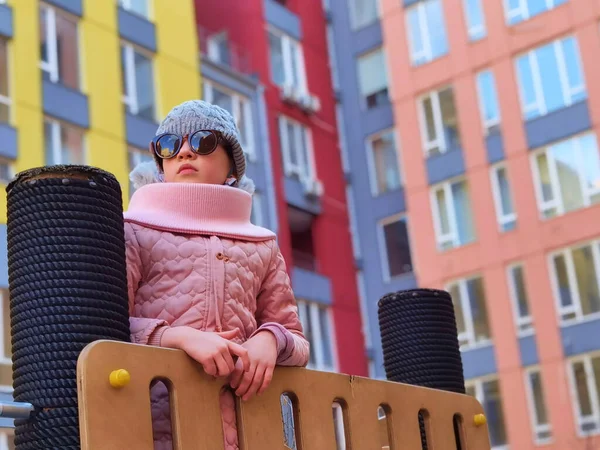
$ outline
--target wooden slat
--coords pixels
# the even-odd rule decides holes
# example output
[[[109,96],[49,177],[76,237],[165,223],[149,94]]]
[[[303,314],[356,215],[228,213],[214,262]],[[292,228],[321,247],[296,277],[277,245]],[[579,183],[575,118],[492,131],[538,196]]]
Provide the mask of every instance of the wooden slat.
[[[479,404],[473,397],[395,383],[296,368],[277,368],[272,384],[264,394],[249,401],[238,403],[237,410],[241,450],[284,449],[284,445],[280,398],[282,393],[291,392],[296,397],[299,416],[297,439],[299,443],[298,450],[336,449],[332,404],[338,398],[345,404],[347,448],[353,450],[374,450],[380,445],[381,424],[377,417],[377,409],[380,404],[388,405],[391,412],[387,419],[392,437],[392,449],[421,450],[418,413],[421,409],[428,410],[431,440],[429,450],[456,450],[452,416],[461,414],[467,450],[490,450],[487,427],[474,425],[473,416],[484,412]],[[150,382],[157,377],[169,379],[172,386],[172,406],[176,438],[175,449],[219,450],[223,448],[219,396],[224,380],[206,376],[197,364],[180,351],[106,341],[99,341],[88,346],[81,355],[78,364],[78,381],[82,443],[82,450],[112,450],[118,448],[153,450],[149,390]],[[119,389],[111,387],[108,381],[110,371],[126,368],[131,374],[131,384]]]

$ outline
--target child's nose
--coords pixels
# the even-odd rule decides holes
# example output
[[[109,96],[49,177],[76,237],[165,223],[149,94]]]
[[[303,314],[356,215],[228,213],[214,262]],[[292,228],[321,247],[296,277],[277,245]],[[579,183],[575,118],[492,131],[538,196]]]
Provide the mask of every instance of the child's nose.
[[[186,140],[180,150],[178,154],[179,159],[188,158],[192,158],[196,155],[195,154],[192,150],[187,140]]]

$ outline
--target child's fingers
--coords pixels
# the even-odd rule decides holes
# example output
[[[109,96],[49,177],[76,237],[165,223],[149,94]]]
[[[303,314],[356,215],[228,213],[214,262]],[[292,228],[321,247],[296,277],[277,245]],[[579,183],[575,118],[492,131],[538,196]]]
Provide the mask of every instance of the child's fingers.
[[[274,367],[272,366],[268,366],[265,371],[265,374],[263,380],[262,385],[258,391],[257,394],[262,394],[267,388],[272,380],[274,371]]]
[[[230,353],[231,353],[239,357],[242,361],[245,372],[246,371],[250,370],[251,363],[249,358],[247,349],[238,344],[232,342],[228,342],[228,346]]]
[[[201,362],[205,373],[211,376],[216,376],[217,374],[217,367],[213,358],[207,358],[207,359]]]
[[[230,330],[216,333],[219,335],[219,336],[225,339],[229,340],[234,338],[237,337],[239,332],[238,329],[232,329],[234,330]]]
[[[255,371],[254,376],[250,385],[248,389],[244,395],[242,399],[245,401],[249,400],[252,396],[256,394],[263,382],[266,367],[263,365],[259,365]]]
[[[219,353],[213,356],[213,358],[217,368],[217,375],[220,376],[228,376],[231,371],[230,367],[223,354]],[[231,359],[230,355],[229,358]]]
[[[241,382],[235,392],[238,397],[243,397],[246,393],[255,375],[256,367],[254,366],[248,371],[244,372]]]
[[[241,360],[238,360],[235,365],[235,369],[232,374],[230,382],[230,386],[234,389],[236,389],[241,381],[243,374],[245,373]]]

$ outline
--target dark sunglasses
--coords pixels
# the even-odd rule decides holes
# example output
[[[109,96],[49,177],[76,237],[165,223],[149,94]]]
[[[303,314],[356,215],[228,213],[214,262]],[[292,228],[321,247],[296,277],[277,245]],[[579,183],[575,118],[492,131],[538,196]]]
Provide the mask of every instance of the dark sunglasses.
[[[174,133],[165,133],[154,137],[150,143],[150,149],[155,155],[162,159],[169,159],[175,157],[183,146],[184,142],[187,140],[192,150],[199,155],[208,155],[215,151],[222,139],[219,133],[211,130],[199,130],[187,135],[182,136]]]

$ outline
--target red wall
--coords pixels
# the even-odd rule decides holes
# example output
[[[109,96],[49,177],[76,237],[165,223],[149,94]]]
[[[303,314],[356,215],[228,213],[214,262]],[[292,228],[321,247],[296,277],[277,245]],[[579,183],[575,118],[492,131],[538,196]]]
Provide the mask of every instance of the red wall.
[[[283,166],[278,131],[278,115],[284,114],[311,128],[318,177],[324,185],[324,194],[321,200],[322,212],[315,221],[313,228],[314,251],[321,273],[331,279],[333,294],[332,312],[335,325],[335,339],[337,343],[338,367],[341,372],[366,376],[368,371],[362,330],[362,326],[345,195],[345,186],[336,126],[334,92],[332,87],[326,36],[326,24],[321,1],[288,1],[288,7],[300,17],[302,23],[304,55],[309,92],[319,97],[322,106],[320,112],[313,116],[307,116],[298,109],[281,103],[279,88],[271,83],[269,53],[267,38],[267,24],[265,20],[262,0],[196,0],[196,19],[200,25],[213,31],[228,30],[231,41],[242,47],[251,61],[252,67],[264,86],[268,115],[268,122],[279,225],[278,235],[280,247],[289,267],[293,266],[284,184]]]

